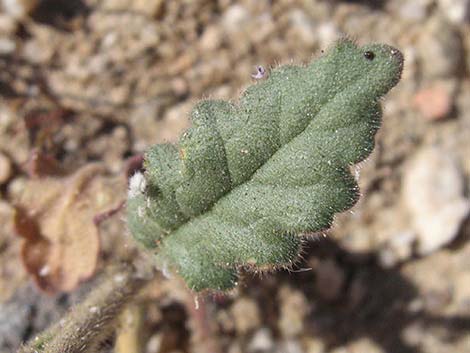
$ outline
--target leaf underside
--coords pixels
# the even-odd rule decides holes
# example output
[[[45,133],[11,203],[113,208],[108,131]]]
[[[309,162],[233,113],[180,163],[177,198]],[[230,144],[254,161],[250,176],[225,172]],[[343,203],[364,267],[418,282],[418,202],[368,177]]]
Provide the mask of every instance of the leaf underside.
[[[191,114],[192,127],[183,134],[178,146],[169,144],[155,145],[145,155],[145,176],[137,175],[132,182],[128,204],[128,223],[133,236],[147,248],[155,248],[158,266],[180,274],[192,290],[226,290],[236,286],[238,267],[265,269],[288,265],[297,259],[301,250],[302,234],[320,231],[329,227],[335,214],[354,206],[359,194],[357,185],[349,170],[350,166],[366,158],[374,148],[374,136],[381,122],[380,99],[398,82],[402,69],[403,59],[399,51],[389,46],[377,44],[361,47],[348,40],[340,40],[324,55],[306,66],[281,66],[271,72],[270,77],[249,87],[237,104],[218,100],[205,100],[196,105]]]

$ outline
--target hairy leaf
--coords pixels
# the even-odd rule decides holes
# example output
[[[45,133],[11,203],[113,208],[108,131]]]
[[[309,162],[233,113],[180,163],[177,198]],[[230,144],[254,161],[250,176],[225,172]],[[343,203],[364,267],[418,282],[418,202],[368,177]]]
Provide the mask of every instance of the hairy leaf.
[[[399,51],[389,46],[377,44],[359,47],[349,40],[340,40],[324,55],[306,66],[282,66],[272,71],[269,78],[248,88],[237,104],[215,100],[201,101],[191,112],[193,126],[183,134],[178,146],[167,144],[153,146],[145,156],[145,175],[137,174],[131,180],[128,204],[128,222],[134,237],[146,247],[155,249],[158,266],[180,274],[192,289],[198,291],[206,289],[226,290],[236,285],[238,267],[265,269],[291,264],[299,255],[302,239],[299,235],[318,231],[330,227],[334,215],[351,207],[358,198],[358,188],[348,168],[367,157],[373,149],[375,134],[380,125],[381,115],[379,100],[398,82],[403,67],[403,57]]]

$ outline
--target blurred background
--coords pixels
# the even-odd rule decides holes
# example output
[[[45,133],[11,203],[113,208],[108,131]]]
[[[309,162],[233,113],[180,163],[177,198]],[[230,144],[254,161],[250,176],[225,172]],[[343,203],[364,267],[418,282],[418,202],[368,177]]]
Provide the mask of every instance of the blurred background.
[[[377,147],[370,157],[355,168],[363,196],[353,210],[337,217],[333,229],[312,239],[306,247],[303,260],[292,270],[260,275],[246,273],[241,287],[226,295],[202,295],[196,298],[200,309],[194,310],[194,298],[177,279],[165,280],[161,274],[126,313],[134,320],[122,319],[121,328],[103,344],[101,352],[144,353],[228,352],[233,353],[470,353],[470,0],[378,0],[374,1],[278,0],[1,0],[0,12],[0,353],[14,352],[22,341],[27,340],[63,316],[67,309],[82,298],[96,280],[93,275],[114,261],[131,257],[136,251],[118,211],[126,192],[126,173],[151,144],[176,140],[188,123],[188,113],[195,102],[202,98],[236,99],[246,86],[253,83],[257,64],[269,69],[283,63],[307,63],[337,39],[348,35],[361,45],[374,41],[397,46],[405,55],[404,77],[383,103],[383,126],[377,136]],[[65,190],[72,188],[79,195],[100,195],[99,200],[68,208]],[[36,233],[21,227],[21,211],[34,218],[40,229]],[[138,337],[139,347],[126,347],[126,335]],[[85,220],[72,230],[62,226],[76,219]],[[91,163],[99,169],[84,170]]]

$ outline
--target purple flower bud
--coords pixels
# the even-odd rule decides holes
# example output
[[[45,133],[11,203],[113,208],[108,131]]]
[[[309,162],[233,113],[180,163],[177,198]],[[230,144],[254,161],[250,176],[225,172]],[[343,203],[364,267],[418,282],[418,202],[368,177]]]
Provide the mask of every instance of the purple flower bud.
[[[259,64],[256,68],[256,73],[251,75],[252,78],[255,79],[260,79],[264,77],[266,73],[266,71],[264,67],[260,65]]]

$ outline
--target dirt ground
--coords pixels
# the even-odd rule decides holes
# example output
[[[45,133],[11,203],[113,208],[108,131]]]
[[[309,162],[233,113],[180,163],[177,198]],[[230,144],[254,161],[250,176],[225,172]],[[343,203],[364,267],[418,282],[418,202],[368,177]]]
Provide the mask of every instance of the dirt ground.
[[[355,168],[363,197],[351,211],[338,216],[332,229],[311,239],[303,259],[293,270],[260,275],[244,273],[242,283],[232,294],[192,297],[178,279],[166,279],[160,274],[128,313],[140,317],[139,339],[144,353],[220,352],[239,353],[461,353],[470,351],[470,0],[383,0],[379,1],[273,0],[2,0],[0,16],[0,353],[14,352],[21,344],[61,318],[69,307],[80,300],[97,280],[95,274],[116,260],[128,258],[138,252],[126,230],[122,212],[112,213],[126,197],[126,173],[151,144],[176,140],[188,123],[188,113],[197,100],[208,97],[236,100],[259,64],[268,69],[287,62],[306,63],[338,38],[348,36],[360,43],[381,42],[398,47],[406,56],[403,79],[383,103],[383,126],[378,134],[374,154]],[[23,211],[37,218],[40,229],[51,229],[52,238],[42,238],[17,222]],[[127,352],[112,343],[125,332],[126,324],[102,346],[102,352]],[[83,200],[85,194],[96,196],[96,203],[71,207],[69,200]],[[86,226],[69,229],[77,218]]]

